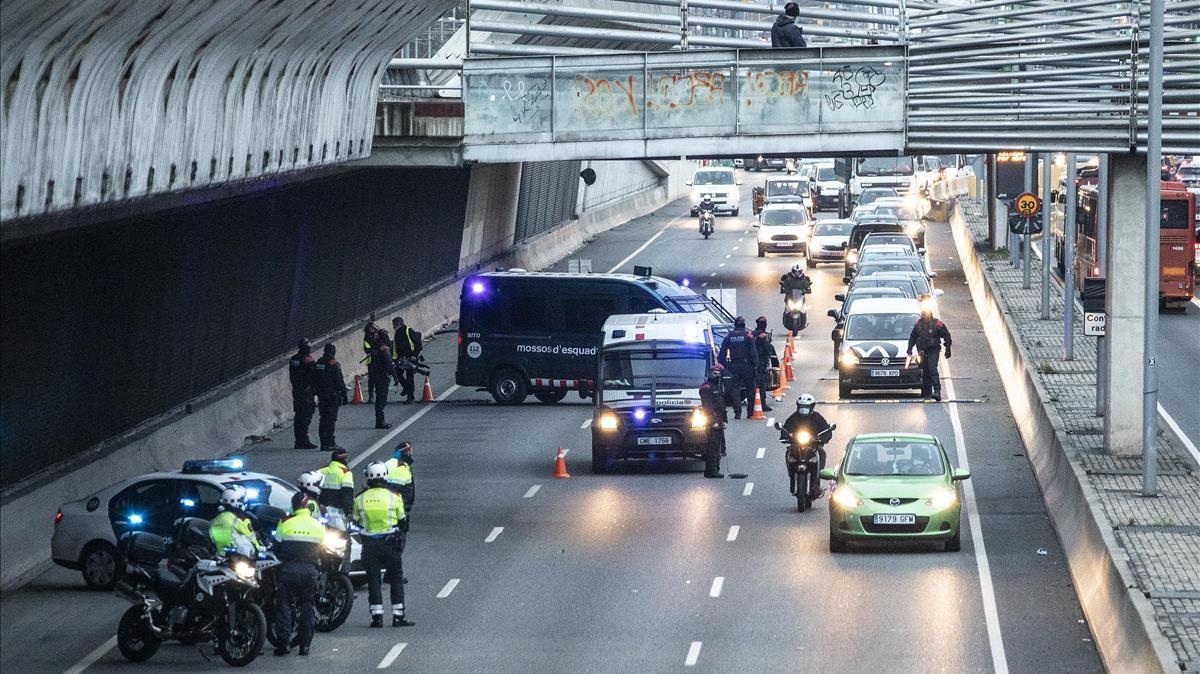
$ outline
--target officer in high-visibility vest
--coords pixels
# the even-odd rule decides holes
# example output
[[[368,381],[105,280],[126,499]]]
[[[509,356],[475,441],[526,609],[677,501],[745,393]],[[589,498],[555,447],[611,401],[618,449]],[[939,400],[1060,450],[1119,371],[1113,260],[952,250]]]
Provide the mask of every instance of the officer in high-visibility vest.
[[[300,656],[308,655],[314,631],[314,603],[318,588],[318,561],[325,534],[324,528],[312,515],[309,505],[310,498],[303,492],[298,492],[292,496],[292,515],[280,522],[275,532],[277,555],[283,563],[279,568],[276,585],[276,609],[275,624],[278,647],[273,651],[276,656],[289,654],[293,619],[298,621],[297,643]],[[292,615],[294,603],[296,615]]]
[[[235,485],[224,490],[220,498],[221,512],[210,521],[209,534],[218,555],[224,555],[231,551],[247,557],[255,557],[259,546],[252,522],[245,512],[245,503],[246,493],[243,487]]]
[[[301,474],[297,480],[297,484],[299,491],[309,497],[309,502],[308,506],[310,511],[314,517],[319,518],[323,514],[319,502],[324,476],[320,470],[313,470]]]
[[[348,452],[342,448],[336,448],[331,453],[331,462],[319,471],[323,477],[319,502],[326,514],[329,525],[342,530],[346,530],[346,521],[350,516],[354,506],[354,485],[353,476],[348,466]]]
[[[415,500],[415,484],[411,468],[413,447],[410,441],[401,441],[394,450],[392,457],[385,462],[388,469],[387,483],[389,489],[398,494],[403,498],[406,516],[405,523],[406,530],[412,512],[413,504]]]
[[[384,579],[390,586],[393,626],[410,626],[416,624],[407,620],[405,613],[402,564],[403,540],[401,529],[405,516],[403,499],[387,487],[388,468],[383,462],[370,462],[365,471],[368,487],[354,499],[354,519],[360,527],[363,547],[361,558],[367,574],[371,628],[383,627],[383,608],[381,573],[387,570]]]

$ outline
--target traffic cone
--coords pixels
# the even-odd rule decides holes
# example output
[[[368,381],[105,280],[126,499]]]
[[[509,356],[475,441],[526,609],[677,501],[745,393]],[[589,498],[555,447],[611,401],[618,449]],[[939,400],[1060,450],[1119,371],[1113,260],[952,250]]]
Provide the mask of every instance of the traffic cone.
[[[552,476],[554,478],[570,478],[565,461],[565,451],[562,447],[558,448]]]
[[[435,401],[428,376],[425,376],[424,381],[422,398],[422,402],[431,402]]]
[[[351,404],[364,404],[364,399],[361,387],[361,375],[354,375],[354,386]]]
[[[785,368],[780,368],[780,376],[779,385],[770,393],[771,397],[778,401],[782,400],[788,388],[788,386]]]
[[[753,400],[752,412],[748,419],[755,420],[763,420],[765,417],[761,405],[761,396],[758,395],[756,390],[752,389],[751,388]]]
[[[790,358],[785,360],[783,367],[784,374],[788,380],[794,380],[795,378],[792,365],[792,361]]]

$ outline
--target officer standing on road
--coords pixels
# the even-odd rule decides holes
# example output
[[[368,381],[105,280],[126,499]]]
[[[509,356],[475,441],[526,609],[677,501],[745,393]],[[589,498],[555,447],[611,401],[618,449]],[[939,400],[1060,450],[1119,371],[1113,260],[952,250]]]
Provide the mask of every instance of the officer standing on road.
[[[391,354],[391,341],[387,332],[380,328],[375,335],[374,347],[368,360],[368,375],[369,385],[373,393],[376,429],[388,429],[392,426],[385,421],[384,410],[387,403],[391,381],[396,376],[396,370]]]
[[[325,344],[323,356],[314,365],[316,393],[318,398],[318,408],[320,415],[318,428],[321,450],[329,450],[336,447],[335,430],[339,407],[345,401],[345,382],[340,366],[335,357],[336,349],[334,343]]]
[[[231,548],[238,554],[248,557],[255,556],[259,547],[253,524],[245,510],[246,491],[243,487],[237,485],[224,489],[220,498],[221,512],[210,521],[209,534],[218,555],[222,555]]]
[[[760,398],[761,405],[764,412],[773,410],[768,404],[769,369],[776,355],[771,339],[771,333],[767,331],[767,320],[765,316],[761,316],[756,319],[756,328],[753,333],[756,353],[758,359],[755,374],[756,391]]]
[[[710,432],[714,437],[714,441],[710,443],[706,450],[705,457],[705,470],[704,477],[709,478],[723,478],[724,476],[720,471],[721,456],[725,453],[725,444],[724,429],[727,423],[727,416],[725,408],[724,393],[722,382],[722,372],[719,366],[715,366],[710,370],[708,378],[699,390],[701,406],[710,416]]]
[[[353,476],[348,466],[348,452],[342,448],[335,448],[331,453],[331,462],[319,471],[323,477],[321,490],[318,501],[320,506],[324,509],[330,525],[344,531],[348,529],[346,525],[354,506],[354,487]]]
[[[396,373],[400,380],[401,394],[405,397],[404,404],[410,404],[414,402],[414,370],[410,367],[404,367],[403,361],[411,359],[414,363],[421,353],[423,347],[422,334],[408,326],[402,317],[393,318],[394,337],[393,352],[396,365]]]
[[[735,319],[734,330],[727,334],[722,342],[718,356],[718,362],[731,371],[734,389],[733,395],[739,402],[748,396],[747,419],[752,415],[755,386],[755,373],[757,366],[757,351],[752,334],[746,329],[745,318],[738,315]],[[735,418],[739,417],[735,406]]]
[[[310,498],[303,492],[297,492],[291,499],[292,515],[279,523],[275,533],[277,554],[282,564],[277,575],[275,624],[278,647],[274,651],[275,656],[284,656],[290,652],[289,642],[291,638],[293,621],[298,621],[297,643],[301,657],[308,655],[314,632],[314,603],[318,588],[319,573],[317,564],[325,532],[324,528],[313,516],[310,509]]]
[[[410,441],[401,441],[394,450],[392,457],[385,462],[388,472],[387,480],[388,488],[403,498],[406,516],[403,529],[407,530],[415,498],[415,484],[411,468],[413,447]]]
[[[937,401],[941,401],[941,389],[938,368],[940,347],[944,344],[946,358],[950,359],[952,342],[951,333],[943,322],[933,317],[931,308],[926,300],[931,299],[930,295],[923,295],[921,315],[913,326],[907,345],[907,354],[911,356],[915,346],[919,353],[922,376],[922,398],[931,397]]]
[[[315,378],[315,361],[311,355],[311,345],[307,339],[301,339],[296,353],[289,359],[289,377],[292,391],[294,415],[294,449],[317,449],[309,437],[309,429],[316,405],[314,399],[316,395]]]
[[[373,402],[374,389],[370,366],[373,352],[376,344],[378,328],[372,321],[367,323],[364,329],[362,347],[364,354],[364,358],[359,362],[367,364],[368,370],[367,381],[368,397],[367,403]]]
[[[382,581],[386,580],[390,587],[393,627],[415,625],[405,617],[402,558],[404,542],[401,529],[405,514],[403,498],[387,488],[388,469],[384,463],[370,462],[365,471],[368,487],[354,501],[354,519],[362,529],[362,560],[367,575],[371,628],[383,627]],[[381,579],[381,575],[386,569],[386,577]]]

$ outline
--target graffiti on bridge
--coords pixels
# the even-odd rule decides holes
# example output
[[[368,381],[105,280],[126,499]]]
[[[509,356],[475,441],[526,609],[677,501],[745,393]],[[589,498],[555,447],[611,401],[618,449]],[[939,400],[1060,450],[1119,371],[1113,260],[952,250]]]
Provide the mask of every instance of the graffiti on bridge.
[[[727,82],[730,74],[725,71],[693,71],[685,74],[662,74],[653,76],[646,104],[648,110],[662,111],[691,110],[699,108],[719,107],[725,103]]]
[[[832,111],[840,110],[847,106],[856,109],[870,109],[876,105],[875,92],[887,82],[887,75],[871,66],[854,67],[847,65],[834,71],[831,81],[831,91],[825,95],[825,102]]]
[[[597,118],[609,118],[627,114],[635,119],[639,113],[635,93],[636,80],[633,75],[622,77],[592,77],[576,74],[574,83],[577,106],[580,111]]]
[[[746,106],[753,105],[753,99],[776,98],[791,98],[799,96],[807,96],[809,75],[807,71],[801,70],[787,70],[779,71],[771,69],[760,71],[752,71],[747,74],[747,89]]]
[[[499,91],[493,94],[487,81],[478,82],[479,98],[492,102],[500,102],[507,110],[513,123],[530,124],[536,123],[544,103],[550,96],[548,83],[542,79],[528,81],[524,78],[509,79],[505,78],[498,83]]]

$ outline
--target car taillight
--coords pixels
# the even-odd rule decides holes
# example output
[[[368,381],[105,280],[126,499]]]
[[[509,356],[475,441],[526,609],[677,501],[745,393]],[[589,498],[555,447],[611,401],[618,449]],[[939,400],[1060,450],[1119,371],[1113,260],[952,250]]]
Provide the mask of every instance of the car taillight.
[[[63,517],[63,514],[60,508],[56,513],[54,517],[54,524],[56,525],[62,521]]]
[[[457,344],[461,346],[463,342],[463,337],[461,331],[457,336]]]

